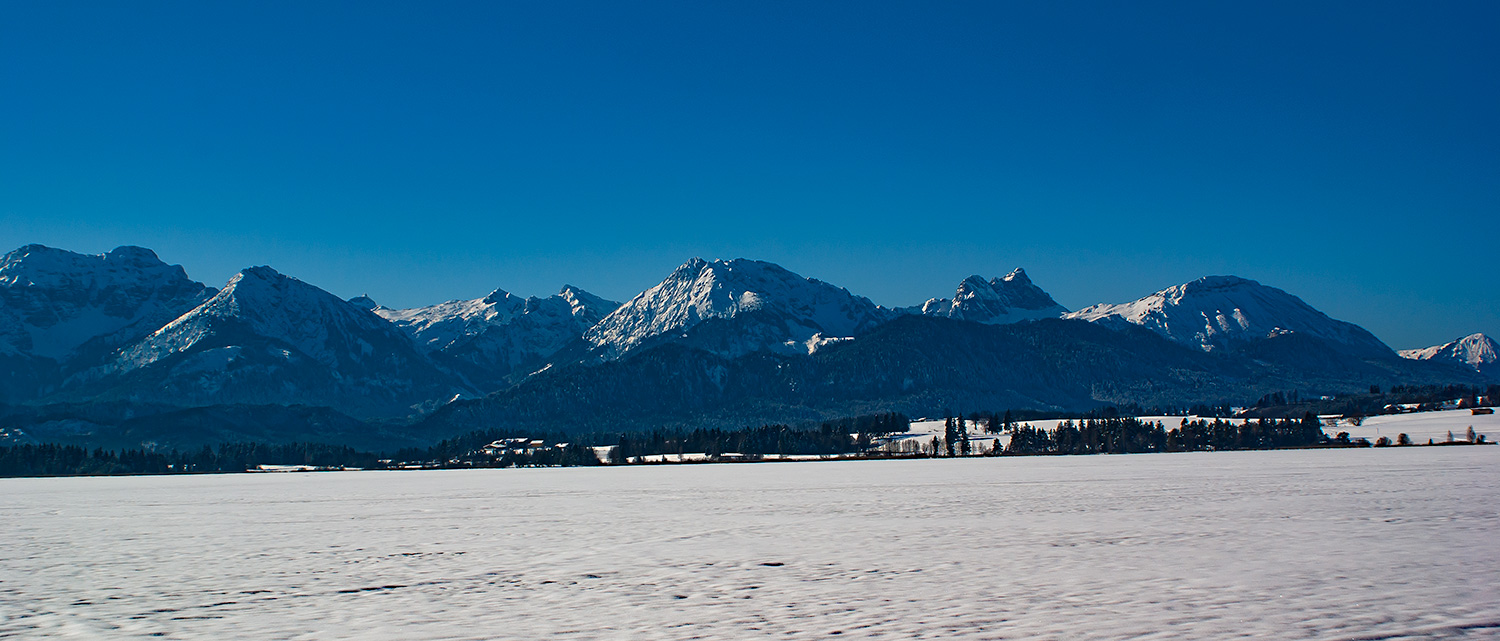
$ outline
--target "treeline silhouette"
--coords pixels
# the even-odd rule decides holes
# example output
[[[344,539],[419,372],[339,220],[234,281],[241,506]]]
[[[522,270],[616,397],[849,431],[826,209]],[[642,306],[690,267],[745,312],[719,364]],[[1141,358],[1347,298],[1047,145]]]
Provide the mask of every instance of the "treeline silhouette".
[[[910,426],[910,418],[900,413],[885,413],[826,421],[812,429],[799,429],[784,425],[767,425],[736,430],[698,429],[689,431],[673,430],[655,430],[649,433],[619,434],[610,455],[612,463],[628,463],[644,456],[667,454],[703,453],[713,458],[728,453],[752,455],[827,455],[860,452],[872,446],[874,438],[884,434],[907,431]]]
[[[303,466],[328,469],[567,466],[599,465],[594,446],[610,446],[611,463],[634,463],[652,455],[701,453],[713,458],[726,454],[763,455],[843,455],[870,451],[887,434],[908,432],[911,419],[898,412],[829,420],[809,429],[772,424],[740,429],[657,430],[647,433],[569,435],[561,433],[539,434],[502,430],[481,430],[438,442],[431,447],[404,449],[389,457],[342,446],[311,443],[280,444],[230,443],[189,452],[126,449],[118,451],[52,444],[0,447],[0,477],[242,472],[264,466]],[[937,456],[945,449],[948,455],[1046,455],[1268,449],[1332,444],[1315,415],[1307,414],[1300,419],[1257,419],[1238,424],[1219,419],[1183,420],[1174,427],[1120,414],[1120,408],[1106,408],[1046,430],[1017,420],[1018,412],[978,412],[968,424],[961,416],[948,419],[943,448],[934,437],[932,447],[912,454]],[[969,424],[991,434],[1009,434],[1009,444],[1002,450],[969,448]]]
[[[1183,421],[1169,430],[1161,421],[1149,422],[1132,417],[1086,418],[1077,421],[1067,420],[1050,430],[1023,424],[1010,424],[1011,440],[1003,453],[1015,455],[1129,453],[1246,450],[1316,446],[1328,440],[1317,417],[1308,414],[1301,419],[1260,419],[1237,424],[1222,419]]]
[[[272,444],[256,443],[230,443],[189,453],[174,451],[157,452],[142,449],[104,450],[71,445],[41,444],[0,447],[0,477],[39,476],[162,474],[228,472],[242,472],[263,465],[290,465],[333,468],[343,467],[372,468],[381,466],[377,455],[348,447],[313,443]]]
[[[1495,404],[1500,398],[1500,385],[1475,386],[1451,385],[1397,385],[1386,388],[1376,385],[1369,386],[1368,393],[1344,394],[1333,397],[1304,397],[1296,390],[1273,392],[1265,395],[1240,413],[1240,417],[1297,417],[1309,413],[1320,415],[1338,414],[1347,417],[1370,416],[1408,411],[1413,408],[1423,411],[1440,409],[1442,403],[1457,400],[1462,406],[1469,407]]]

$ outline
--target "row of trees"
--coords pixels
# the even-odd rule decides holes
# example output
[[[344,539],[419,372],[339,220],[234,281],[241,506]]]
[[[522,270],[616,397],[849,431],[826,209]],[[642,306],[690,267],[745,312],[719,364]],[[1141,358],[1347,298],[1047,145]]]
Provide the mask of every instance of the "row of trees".
[[[1086,418],[1075,422],[1069,419],[1051,430],[1022,425],[1011,429],[1011,439],[1004,454],[1082,454],[1241,450],[1315,446],[1328,440],[1317,418],[1309,414],[1300,419],[1261,419],[1237,424],[1219,419],[1190,421],[1184,418],[1179,426],[1168,430],[1162,422],[1150,422],[1131,417],[1115,418]]]
[[[303,465],[312,467],[380,469],[392,467],[499,467],[584,466],[600,464],[592,445],[617,445],[613,450],[615,461],[624,462],[643,455],[704,452],[713,455],[726,453],[763,454],[842,454],[867,450],[880,435],[909,430],[910,418],[896,412],[829,420],[812,429],[798,429],[779,424],[736,430],[701,429],[690,431],[658,430],[650,433],[573,435],[558,433],[539,434],[512,430],[480,430],[438,442],[430,447],[403,449],[388,457],[347,447],[308,443],[273,445],[258,443],[230,443],[189,452],[124,449],[118,451],[52,444],[0,447],[0,477],[39,476],[156,474],[241,472],[265,465]],[[486,448],[490,443],[518,438],[528,444],[517,448]]]
[[[49,444],[0,447],[0,477],[35,476],[159,474],[226,472],[241,472],[263,465],[302,465],[318,467],[344,467],[373,468],[382,466],[377,455],[342,446],[308,443],[272,445],[260,443],[232,443],[213,448],[206,446],[194,452],[165,451],[161,452],[138,449],[109,450],[84,448],[80,446]]]
[[[845,454],[863,451],[875,445],[873,440],[884,434],[908,431],[911,419],[901,413],[884,413],[827,421],[812,429],[799,429],[784,425],[770,425],[734,430],[713,429],[679,430],[657,430],[647,433],[619,434],[610,455],[612,463],[627,463],[644,456],[667,454],[703,453],[711,457],[732,453],[752,455],[824,455]]]

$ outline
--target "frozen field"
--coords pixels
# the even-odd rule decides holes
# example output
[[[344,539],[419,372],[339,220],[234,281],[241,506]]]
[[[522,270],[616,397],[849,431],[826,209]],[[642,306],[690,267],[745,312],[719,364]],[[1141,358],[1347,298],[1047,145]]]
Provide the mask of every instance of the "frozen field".
[[[1474,415],[1468,410],[1450,410],[1444,411],[1366,417],[1358,427],[1347,421],[1341,421],[1324,427],[1325,434],[1333,435],[1339,432],[1349,432],[1352,438],[1366,438],[1372,442],[1383,436],[1395,441],[1401,433],[1406,433],[1415,443],[1442,442],[1447,441],[1449,432],[1458,440],[1465,440],[1467,430],[1472,427],[1477,434],[1484,435],[1492,442],[1500,435],[1500,414]]]
[[[742,639],[746,638],[1279,639],[1471,639],[1500,637],[1500,446],[1468,447],[606,468],[0,480],[0,638],[317,639]]]

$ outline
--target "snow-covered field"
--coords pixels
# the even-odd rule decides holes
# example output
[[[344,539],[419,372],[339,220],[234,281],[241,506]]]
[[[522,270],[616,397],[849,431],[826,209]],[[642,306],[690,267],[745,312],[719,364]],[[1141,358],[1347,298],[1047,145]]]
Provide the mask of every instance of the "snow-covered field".
[[[1465,440],[1468,429],[1472,427],[1477,435],[1485,435],[1487,441],[1494,442],[1500,439],[1500,414],[1474,415],[1467,409],[1462,409],[1366,417],[1356,426],[1351,421],[1334,416],[1321,417],[1325,433],[1332,437],[1341,432],[1348,432],[1351,439],[1365,438],[1373,443],[1383,436],[1395,442],[1400,434],[1406,433],[1414,443],[1441,442],[1449,440],[1449,433],[1455,440]],[[909,432],[898,436],[897,441],[913,440],[924,444],[929,443],[933,437],[943,437],[944,429],[942,420],[919,420],[912,423]],[[987,450],[994,446],[995,436],[983,434],[980,426],[967,422],[976,451]],[[1161,422],[1167,431],[1179,426],[1184,419],[1199,420],[1197,416],[1142,416],[1141,420],[1149,422]],[[1052,429],[1065,420],[1060,418],[1029,421],[1030,425],[1044,429]],[[1010,439],[1002,434],[999,438],[1002,448]],[[1223,419],[1238,424],[1246,419]],[[882,449],[895,449],[888,446]]]
[[[1395,441],[1401,433],[1407,433],[1414,443],[1442,442],[1447,440],[1450,431],[1455,439],[1465,440],[1468,428],[1472,427],[1477,434],[1487,436],[1486,440],[1493,442],[1500,437],[1500,414],[1474,415],[1467,409],[1366,417],[1358,427],[1345,419],[1324,427],[1324,431],[1331,436],[1339,432],[1348,432],[1352,438],[1366,438],[1372,442],[1383,436]]]
[[[1500,637],[1500,510],[1500,446],[937,460],[913,460],[512,470],[258,474],[182,477],[0,480],[0,638],[310,639],[712,639],[817,637],[1043,639],[1467,639]]]

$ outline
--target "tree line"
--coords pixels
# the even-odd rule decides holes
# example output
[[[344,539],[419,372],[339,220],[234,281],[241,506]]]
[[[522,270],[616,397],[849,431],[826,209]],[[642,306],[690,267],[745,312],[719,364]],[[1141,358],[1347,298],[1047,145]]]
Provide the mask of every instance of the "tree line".
[[[1178,426],[1168,429],[1161,421],[1151,422],[1132,417],[1092,418],[1065,421],[1052,430],[1023,425],[1012,428],[1012,438],[1003,453],[1010,454],[1078,454],[1253,450],[1316,446],[1328,440],[1318,419],[1309,414],[1300,419],[1259,419],[1238,424],[1220,419],[1182,420]]]
[[[826,421],[811,429],[800,429],[785,425],[765,425],[735,430],[712,429],[678,430],[655,430],[651,432],[618,434],[610,455],[612,464],[634,462],[645,456],[669,454],[703,453],[712,458],[726,454],[765,455],[827,455],[855,453],[869,449],[880,435],[908,431],[911,419],[901,413],[885,413]]]
[[[214,448],[206,446],[194,452],[154,451],[143,449],[108,450],[71,445],[46,444],[0,447],[0,477],[92,475],[169,474],[185,473],[242,472],[264,465],[293,465],[330,468],[376,468],[382,465],[377,454],[358,451],[350,447],[310,443],[273,444],[255,443],[227,443]]]

